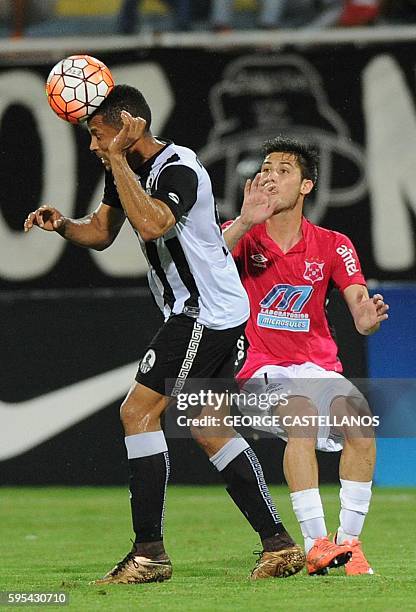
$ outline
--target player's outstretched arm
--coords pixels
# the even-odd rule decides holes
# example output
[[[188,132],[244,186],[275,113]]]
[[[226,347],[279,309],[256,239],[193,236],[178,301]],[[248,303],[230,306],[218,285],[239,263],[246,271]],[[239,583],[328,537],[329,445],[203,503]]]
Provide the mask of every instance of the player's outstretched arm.
[[[370,298],[366,287],[362,285],[351,285],[344,290],[344,297],[346,301],[354,320],[357,331],[363,335],[369,335],[375,332],[379,329],[381,323],[388,318],[388,314],[389,306],[384,303],[384,297],[380,294],[375,294]]]
[[[103,250],[111,245],[121,228],[125,219],[124,213],[116,208],[101,203],[95,211],[89,215],[79,219],[73,219],[66,217],[56,208],[48,205],[45,205],[30,213],[27,217],[24,223],[24,231],[28,232],[35,226],[45,231],[54,232],[59,233],[62,237],[76,245],[97,250]]]
[[[269,191],[271,187],[259,172],[253,180],[247,179],[244,191],[244,198],[240,216],[223,232],[224,239],[229,249],[232,251],[239,241],[253,226],[264,222],[273,215],[274,208]]]

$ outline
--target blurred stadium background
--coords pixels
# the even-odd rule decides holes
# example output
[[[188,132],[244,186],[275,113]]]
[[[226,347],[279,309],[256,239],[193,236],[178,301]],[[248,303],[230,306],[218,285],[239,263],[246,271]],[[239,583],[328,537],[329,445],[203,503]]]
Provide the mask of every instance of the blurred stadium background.
[[[355,333],[340,297],[334,292],[328,309],[337,332],[346,375],[357,378],[386,379],[377,409],[386,418],[379,432],[376,485],[416,487],[416,342],[416,194],[414,183],[416,151],[415,66],[416,49],[413,2],[396,2],[409,11],[406,25],[399,25],[401,15],[379,11],[369,27],[336,27],[344,2],[292,3],[279,28],[262,31],[250,28],[258,4],[250,0],[235,1],[232,27],[216,34],[207,2],[199,2],[188,32],[176,31],[171,4],[157,0],[140,2],[140,22],[130,35],[120,33],[120,1],[47,0],[2,2],[0,6],[0,310],[1,318],[0,485],[125,485],[127,470],[118,406],[134,374],[138,358],[160,322],[146,287],[145,264],[127,227],[109,251],[97,253],[75,248],[58,238],[35,231],[24,237],[21,226],[27,213],[46,201],[54,204],[66,215],[79,217],[91,211],[99,203],[103,186],[101,166],[88,151],[88,131],[65,124],[53,115],[44,98],[44,82],[53,64],[71,53],[90,53],[108,64],[117,82],[126,82],[143,90],[154,112],[154,133],[196,150],[210,172],[222,216],[227,219],[238,213],[243,182],[258,166],[260,144],[280,131],[315,143],[321,152],[321,178],[317,195],[306,212],[313,221],[349,235],[356,246],[372,289],[381,291],[391,306],[391,317],[378,334],[366,340]],[[190,439],[170,439],[172,483],[201,485],[218,482],[218,477]],[[282,483],[282,444],[272,439],[252,440],[270,483]],[[333,456],[320,455],[323,483],[337,483],[337,466]]]

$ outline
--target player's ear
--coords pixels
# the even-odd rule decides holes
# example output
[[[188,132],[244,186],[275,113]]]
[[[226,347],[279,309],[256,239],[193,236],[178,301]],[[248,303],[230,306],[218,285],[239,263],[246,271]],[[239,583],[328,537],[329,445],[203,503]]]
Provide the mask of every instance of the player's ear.
[[[314,184],[312,180],[308,179],[303,179],[302,182],[300,191],[302,195],[306,196],[307,195],[311,192],[314,186]]]

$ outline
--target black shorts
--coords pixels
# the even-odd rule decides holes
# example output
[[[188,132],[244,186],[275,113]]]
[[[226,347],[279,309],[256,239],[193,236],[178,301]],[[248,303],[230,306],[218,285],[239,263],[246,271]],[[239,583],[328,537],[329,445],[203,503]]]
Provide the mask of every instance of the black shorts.
[[[237,341],[244,332],[245,324],[225,330],[216,330],[208,328],[189,317],[181,314],[170,317],[159,330],[148,346],[143,358],[141,359],[136,377],[137,382],[163,395],[174,397],[191,384],[192,379],[210,379],[214,378],[233,381],[235,368]]]

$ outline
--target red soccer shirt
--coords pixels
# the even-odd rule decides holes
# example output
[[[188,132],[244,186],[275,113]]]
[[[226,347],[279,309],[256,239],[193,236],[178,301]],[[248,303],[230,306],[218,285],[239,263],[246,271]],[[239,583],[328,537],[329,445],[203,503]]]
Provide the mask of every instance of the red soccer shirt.
[[[271,364],[284,366],[311,362],[329,370],[341,372],[342,366],[337,356],[337,346],[331,335],[325,313],[325,302],[330,280],[342,291],[352,284],[366,285],[355,249],[349,238],[342,234],[316,226],[304,218],[302,222],[302,239],[285,254],[269,236],[265,224],[254,226],[238,243],[233,252],[243,284],[249,296],[251,312],[246,331],[249,347],[246,361],[238,376],[239,379],[249,379],[257,369],[264,365]]]

